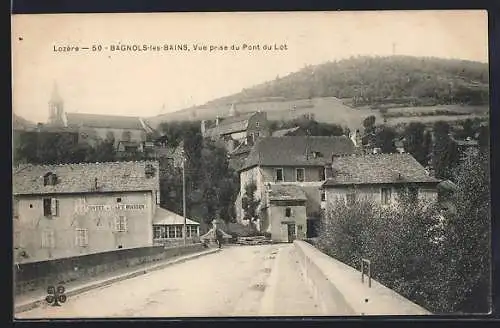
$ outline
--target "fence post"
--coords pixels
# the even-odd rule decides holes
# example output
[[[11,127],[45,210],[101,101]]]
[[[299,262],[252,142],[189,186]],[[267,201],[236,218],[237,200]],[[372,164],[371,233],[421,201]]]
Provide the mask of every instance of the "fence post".
[[[368,278],[368,285],[370,289],[371,287],[371,262],[367,259],[361,259],[361,281],[364,285],[364,274],[365,263],[366,265],[368,270],[367,274]]]

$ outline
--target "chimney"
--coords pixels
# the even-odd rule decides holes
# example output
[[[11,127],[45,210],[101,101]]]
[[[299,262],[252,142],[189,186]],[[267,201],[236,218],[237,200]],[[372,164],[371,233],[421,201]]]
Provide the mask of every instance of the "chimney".
[[[215,122],[216,126],[218,126],[220,122],[220,118],[218,115],[216,118],[216,124]]]

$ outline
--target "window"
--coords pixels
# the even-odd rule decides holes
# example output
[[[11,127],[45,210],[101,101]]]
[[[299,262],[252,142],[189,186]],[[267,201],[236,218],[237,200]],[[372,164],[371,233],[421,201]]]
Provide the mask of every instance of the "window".
[[[282,168],[277,168],[279,169],[275,169],[275,178],[276,182],[282,182],[284,181],[283,170]]]
[[[183,236],[183,226],[176,226],[175,229],[176,238],[182,238]]]
[[[319,172],[320,181],[322,181],[326,180],[326,171],[325,173],[326,169],[325,168],[321,168],[320,167]]]
[[[389,188],[381,188],[381,201],[383,205],[387,205],[390,204],[391,198],[391,189]]]
[[[46,230],[42,232],[41,248],[55,248],[55,235],[53,230]]]
[[[320,194],[321,200],[322,202],[326,201],[326,191],[322,190],[320,192],[321,196]]]
[[[124,216],[120,216],[116,218],[115,225],[115,230],[119,232],[123,232],[127,231],[127,218]]]
[[[303,230],[303,226],[302,225],[298,225],[297,228],[299,233],[301,233]]]
[[[408,186],[408,192],[409,196],[412,201],[417,201],[418,199],[419,191],[418,187],[414,186],[410,186],[409,188]]]
[[[291,208],[287,207],[286,209],[285,207],[285,216],[287,217],[291,217]]]
[[[305,169],[303,168],[297,168],[296,171],[296,181],[299,182],[304,182],[305,178]]]
[[[170,226],[166,228],[168,228],[168,238],[173,238],[177,237],[175,235],[176,230],[175,232],[175,228],[174,226]]]
[[[256,127],[259,128],[260,124],[261,123],[257,121],[255,124]]]
[[[198,227],[196,226],[192,226],[190,227],[191,233],[191,237],[197,237],[198,235]]]
[[[118,197],[116,200],[117,203],[121,203],[122,200],[121,197]]]
[[[160,193],[159,191],[155,191],[156,204],[159,205],[160,203]]]
[[[187,226],[186,229],[188,238],[192,238],[197,237],[197,226]]]
[[[153,238],[156,239],[162,238],[162,229],[163,231],[165,230],[161,228],[165,228],[161,226],[154,226],[153,231]]]
[[[76,231],[76,245],[82,247],[88,246],[88,229],[77,228]]]
[[[322,153],[317,151],[313,151],[312,154],[313,154],[313,158],[322,158],[323,156],[323,154]]]
[[[346,194],[346,204],[347,206],[351,206],[354,205],[356,198],[356,194],[354,192],[350,192]]]
[[[57,199],[53,198],[44,198],[43,201],[43,212],[45,217],[49,217],[58,216],[59,203]]]
[[[57,175],[53,174],[52,172],[48,172],[48,173],[44,175],[44,186],[51,185],[55,185],[57,181]]]

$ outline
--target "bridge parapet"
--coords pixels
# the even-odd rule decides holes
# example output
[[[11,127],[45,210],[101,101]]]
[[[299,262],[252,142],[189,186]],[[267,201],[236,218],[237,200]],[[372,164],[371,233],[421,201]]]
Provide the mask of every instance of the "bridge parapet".
[[[328,315],[428,315],[433,314],[371,278],[371,287],[369,287],[368,279],[361,280],[361,272],[323,253],[311,245],[303,241],[297,240],[294,243],[305,279],[311,288],[316,299],[320,304],[324,313]]]

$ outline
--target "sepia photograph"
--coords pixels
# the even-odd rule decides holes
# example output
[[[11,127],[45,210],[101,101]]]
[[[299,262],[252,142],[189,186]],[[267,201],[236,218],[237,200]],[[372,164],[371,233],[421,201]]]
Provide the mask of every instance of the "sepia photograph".
[[[16,14],[11,16],[12,74],[12,254],[14,319],[296,317],[488,315],[492,311],[488,16],[485,10],[423,10],[417,11],[246,12],[51,14]]]

